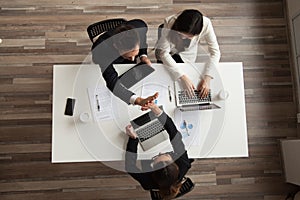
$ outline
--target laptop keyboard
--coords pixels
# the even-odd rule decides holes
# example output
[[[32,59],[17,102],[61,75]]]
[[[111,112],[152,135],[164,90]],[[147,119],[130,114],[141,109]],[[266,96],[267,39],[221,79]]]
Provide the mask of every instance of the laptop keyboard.
[[[208,96],[204,98],[200,98],[199,95],[200,91],[195,90],[195,92],[194,90],[195,95],[191,97],[188,96],[185,91],[178,91],[179,103],[182,104],[197,103],[206,102],[210,102],[211,100],[211,93],[210,89],[209,92]]]
[[[157,120],[155,120],[148,124],[144,126],[144,127],[137,130],[136,131],[136,132],[138,136],[140,141],[142,142],[156,135],[164,130],[164,128],[162,124]]]

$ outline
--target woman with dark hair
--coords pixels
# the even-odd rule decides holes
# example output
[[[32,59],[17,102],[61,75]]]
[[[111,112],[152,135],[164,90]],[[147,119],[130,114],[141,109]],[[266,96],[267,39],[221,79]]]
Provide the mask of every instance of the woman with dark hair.
[[[200,96],[203,97],[207,96],[210,88],[210,81],[213,77],[213,68],[217,67],[220,59],[220,51],[216,36],[210,19],[202,15],[198,10],[189,9],[165,18],[161,35],[156,45],[156,58],[164,63],[164,65],[168,67],[169,71],[173,74],[175,80],[180,79],[189,96],[193,96],[195,88],[200,91]],[[208,46],[208,50],[210,55],[208,63],[206,65],[204,76],[200,78],[200,84],[196,88],[184,72],[183,68],[177,65],[177,63],[195,63],[197,56],[198,46],[202,40],[205,40]]]
[[[126,150],[125,161],[125,166],[126,170],[134,179],[138,181],[145,190],[155,189],[159,189],[159,192],[163,199],[171,199],[175,197],[179,192],[181,186],[181,182],[186,174],[190,168],[193,160],[188,158],[187,152],[183,143],[181,133],[177,129],[171,118],[164,112],[155,104],[152,102],[148,104],[148,105],[151,110],[157,118],[164,126],[165,130],[169,133],[169,138],[173,148],[173,152],[161,153],[151,159],[153,160],[147,161],[143,160],[142,165],[142,169],[137,167],[137,152],[138,140],[137,135],[130,124],[126,128],[126,133],[129,137]]]

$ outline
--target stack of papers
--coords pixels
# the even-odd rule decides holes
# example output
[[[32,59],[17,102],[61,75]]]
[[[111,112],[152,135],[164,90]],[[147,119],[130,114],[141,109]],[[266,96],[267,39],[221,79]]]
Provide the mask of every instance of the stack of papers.
[[[109,120],[113,119],[112,104],[112,98],[111,93],[104,85],[103,87],[95,88],[88,88],[88,92],[89,96],[90,104],[93,115],[95,121],[108,120]]]

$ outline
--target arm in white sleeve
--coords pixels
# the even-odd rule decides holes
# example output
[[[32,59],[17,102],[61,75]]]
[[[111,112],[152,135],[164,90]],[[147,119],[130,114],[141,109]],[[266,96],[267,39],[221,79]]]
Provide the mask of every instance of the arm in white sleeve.
[[[171,48],[171,44],[168,39],[168,35],[171,30],[168,28],[163,28],[161,31],[161,36],[159,40],[156,45],[156,49],[155,54],[156,54],[156,58],[162,61],[165,66],[167,67],[168,71],[172,74],[174,79],[176,80],[183,75],[184,75],[184,73],[177,64],[170,54]],[[167,23],[165,20],[164,27],[168,27]]]
[[[136,95],[132,95],[130,98],[130,104],[135,105],[135,102],[138,96]]]
[[[213,78],[214,77],[213,70],[215,68],[218,66],[221,55],[219,47],[216,36],[214,32],[212,24],[210,20],[209,19],[205,36],[204,36],[206,41],[208,45],[208,50],[210,54],[210,57],[208,63],[206,63],[206,67],[205,70],[204,75],[207,75]]]

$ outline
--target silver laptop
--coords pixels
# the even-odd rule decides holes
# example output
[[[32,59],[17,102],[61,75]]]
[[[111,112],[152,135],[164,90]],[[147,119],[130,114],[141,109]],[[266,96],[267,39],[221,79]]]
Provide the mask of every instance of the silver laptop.
[[[147,113],[142,115],[131,121],[130,122],[138,136],[139,142],[143,150],[146,151],[166,140],[168,140],[168,134],[164,128],[163,124],[157,119],[153,112],[151,112],[151,111]]]
[[[176,106],[180,108],[182,111],[199,110],[205,110],[216,109],[220,108],[220,107],[212,102],[211,93],[211,91],[210,90],[208,96],[204,98],[200,98],[199,93],[199,91],[195,90],[194,92],[194,96],[190,97],[188,96],[184,90],[183,90],[178,81],[174,81],[175,96],[176,102]]]

